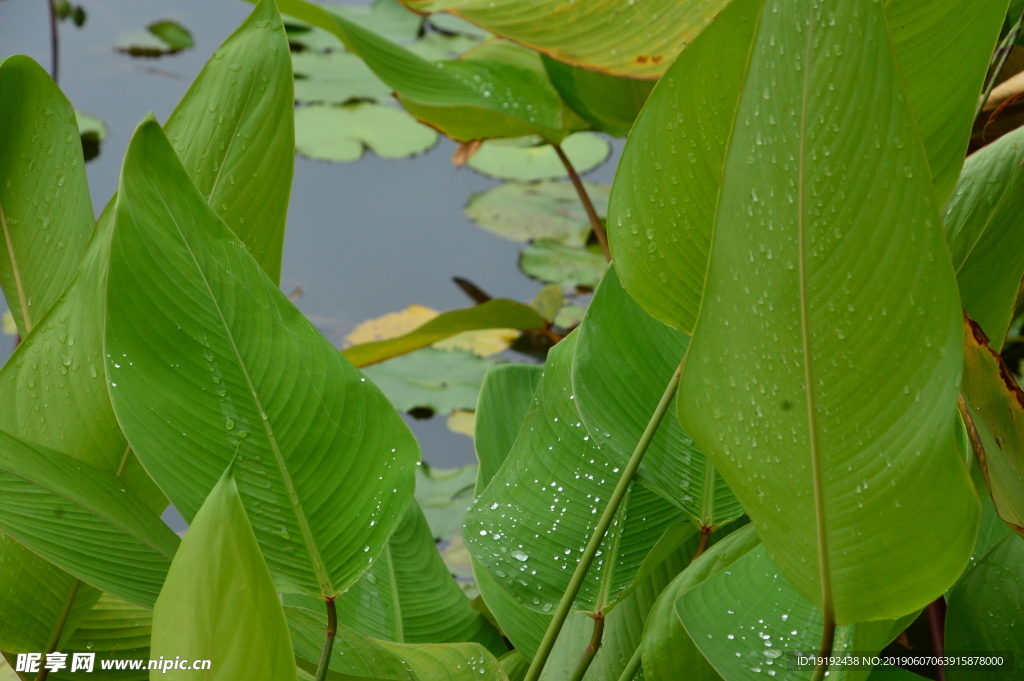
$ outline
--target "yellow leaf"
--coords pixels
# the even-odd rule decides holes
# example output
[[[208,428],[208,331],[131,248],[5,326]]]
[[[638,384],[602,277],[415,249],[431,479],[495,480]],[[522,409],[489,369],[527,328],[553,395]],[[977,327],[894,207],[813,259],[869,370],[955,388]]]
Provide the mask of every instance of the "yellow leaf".
[[[465,331],[433,344],[434,349],[447,350],[459,349],[471,352],[483,358],[503,351],[509,348],[514,341],[519,337],[521,332],[515,329],[484,329],[486,330]]]
[[[474,437],[475,427],[475,412],[460,410],[455,410],[447,417],[447,426],[449,430],[466,435],[470,437]]]
[[[439,315],[437,311],[422,305],[413,304],[401,311],[389,313],[377,318],[364,321],[355,327],[344,339],[346,346],[391,339],[405,334],[415,329]]]

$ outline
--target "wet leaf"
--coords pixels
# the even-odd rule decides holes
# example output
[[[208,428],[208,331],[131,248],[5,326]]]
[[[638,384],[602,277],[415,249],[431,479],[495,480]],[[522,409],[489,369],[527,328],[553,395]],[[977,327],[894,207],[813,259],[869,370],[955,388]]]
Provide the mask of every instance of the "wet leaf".
[[[494,360],[479,357],[462,350],[443,351],[432,348],[424,348],[365,368],[363,373],[381,389],[398,411],[408,412],[417,409],[426,409],[443,415],[457,409],[474,409],[484,373]]]
[[[440,313],[415,304],[402,313],[391,313],[379,319],[365,322],[345,338],[350,342],[357,340],[364,341],[344,349],[343,354],[358,367],[364,367],[432,345],[444,350],[455,349],[472,351],[476,354],[486,356],[506,349],[518,335],[517,329],[544,328],[544,321],[533,308],[508,299],[494,299],[469,308]],[[413,323],[419,324],[402,334],[406,328],[412,327]],[[485,334],[483,330],[498,330]]]
[[[590,289],[595,288],[602,278],[607,264],[599,248],[574,248],[546,240],[537,240],[522,251],[519,266],[528,275],[542,281],[557,284],[565,288],[577,287]]]
[[[597,129],[617,137],[625,137],[654,87],[654,81],[618,77],[570,65],[545,55],[544,63],[553,84],[570,106]]]
[[[104,593],[62,648],[66,651],[96,652],[98,660],[123,659],[149,659],[152,611]],[[147,681],[149,674],[148,670],[122,671],[116,678],[126,681]],[[47,678],[71,681],[81,676],[66,669],[52,674]]]
[[[544,369],[538,365],[522,363],[498,364],[488,368],[481,388],[476,414],[474,444],[479,464],[478,474],[475,486],[475,495],[481,494],[501,466],[510,451],[524,421]]]
[[[568,173],[553,148],[536,136],[518,138],[487,140],[467,162],[468,166],[485,175],[496,178],[527,182],[544,179],[568,177]],[[603,163],[610,155],[610,146],[607,141],[593,133],[581,132],[569,136],[562,143],[563,149],[578,173],[585,173]]]
[[[513,241],[528,241],[536,239],[545,239],[576,247],[585,246],[591,231],[591,225],[573,185],[566,181],[548,180],[530,184],[508,182],[483,192],[473,194],[464,212],[480,226],[486,230]],[[606,216],[610,185],[583,183],[600,217]]]
[[[299,108],[295,113],[296,131],[296,149],[300,154],[316,160],[351,162],[360,159],[366,147],[380,157],[390,159],[404,158],[427,150],[437,142],[437,133],[412,119],[409,115],[397,108],[369,103],[357,103],[341,107],[316,105]]]

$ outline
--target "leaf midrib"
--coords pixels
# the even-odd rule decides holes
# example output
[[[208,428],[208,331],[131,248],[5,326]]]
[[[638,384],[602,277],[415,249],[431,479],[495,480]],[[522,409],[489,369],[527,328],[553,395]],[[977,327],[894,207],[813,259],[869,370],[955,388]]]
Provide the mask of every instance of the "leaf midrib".
[[[390,544],[390,542],[384,546],[384,555],[386,562],[386,566],[388,577],[388,582],[392,597],[394,620],[394,630],[395,641],[399,643],[404,643],[404,626],[402,608],[399,589]]]
[[[26,335],[31,331],[32,326],[27,309],[27,302],[23,284],[21,280],[20,270],[2,202],[0,202],[0,227],[2,229],[15,282],[16,287],[18,294],[19,304]]]
[[[316,576],[324,599],[336,597],[335,591],[324,566],[323,561],[284,459],[258,393],[255,388],[249,371],[243,360],[234,337],[204,270],[200,265],[190,242],[186,236],[174,213],[166,203],[164,195],[159,193],[160,201],[173,223],[191,259],[214,306],[241,372],[244,377],[252,400],[259,413],[261,422],[279,469],[284,486],[311,559],[313,571]]]
[[[819,575],[822,591],[822,608],[827,623],[833,619],[834,608],[830,574],[821,453],[819,448],[815,396],[813,386],[813,366],[811,348],[807,285],[807,273],[805,233],[806,227],[804,214],[805,202],[805,175],[807,123],[814,20],[814,3],[811,3],[807,34],[807,43],[805,52],[799,140],[799,160],[797,190],[798,198],[797,230],[798,242],[798,269],[801,323],[801,345],[804,361],[804,377],[816,523]]]

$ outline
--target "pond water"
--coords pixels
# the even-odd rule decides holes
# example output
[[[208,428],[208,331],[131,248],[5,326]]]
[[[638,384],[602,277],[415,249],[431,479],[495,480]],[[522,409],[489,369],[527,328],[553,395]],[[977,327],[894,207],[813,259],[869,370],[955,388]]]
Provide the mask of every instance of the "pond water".
[[[452,282],[453,275],[467,278],[492,295],[529,301],[543,285],[525,276],[516,266],[520,244],[504,240],[475,226],[461,211],[471,194],[496,186],[498,182],[449,163],[456,145],[444,138],[436,147],[416,158],[396,161],[381,160],[369,152],[357,163],[323,163],[297,157],[284,253],[282,288],[287,293],[300,286],[304,292],[295,303],[336,346],[358,322],[417,303],[441,310],[467,307],[471,302]],[[81,0],[88,22],[80,29],[65,21],[60,28],[60,85],[76,108],[102,118],[110,131],[98,157],[86,164],[94,205],[99,212],[117,187],[121,159],[133,129],[149,110],[164,121],[216,47],[243,21],[253,6],[240,0]],[[0,0],[0,57],[25,53],[50,69],[49,22],[43,0]],[[192,31],[196,46],[178,54],[157,59],[137,59],[113,51],[116,36],[163,18],[174,18]],[[406,416],[429,464],[443,468],[475,461],[470,438],[447,430],[443,416],[419,421]],[[589,181],[610,182],[622,143],[614,141],[612,159],[586,176]],[[9,343],[0,337],[0,361],[10,353]]]

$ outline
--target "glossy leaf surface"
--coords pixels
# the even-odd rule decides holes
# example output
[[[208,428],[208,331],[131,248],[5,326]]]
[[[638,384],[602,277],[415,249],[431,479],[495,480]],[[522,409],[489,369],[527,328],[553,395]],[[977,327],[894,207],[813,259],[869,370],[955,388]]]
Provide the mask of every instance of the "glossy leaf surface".
[[[789,145],[797,144],[791,133],[801,116],[780,118],[780,102],[790,97],[800,98],[804,89],[796,69],[796,55],[817,62],[835,61],[835,69],[807,81],[809,96],[820,91],[828,77],[836,78],[861,57],[886,63],[886,74],[902,84],[886,83],[886,108],[872,117],[880,125],[878,133],[862,131],[863,136],[883,138],[914,156],[924,143],[927,160],[909,165],[893,158],[892,172],[915,174],[917,191],[931,191],[941,205],[950,193],[961,166],[981,83],[998,28],[1001,0],[896,0],[879,5],[877,36],[854,53],[841,41],[819,46],[819,53],[808,54],[799,38],[785,41],[776,33],[776,65],[786,64],[787,79],[777,78],[765,99],[762,81],[774,72],[756,34],[770,30],[760,23],[755,9],[742,7],[723,11],[726,22],[717,21],[679,57],[656,87],[634,127],[624,152],[613,190],[608,225],[610,245],[623,282],[638,303],[658,320],[691,334],[703,298],[712,238],[725,203],[722,183],[760,153],[764,162],[772,164],[771,152],[757,145],[757,133],[763,138],[789,120]],[[856,104],[840,87],[827,102],[838,107],[832,121],[841,128],[828,148],[836,154],[818,164],[836,173],[851,167],[852,153],[834,145],[857,127],[840,119]],[[891,100],[899,97],[903,129],[882,131],[882,120],[889,120]],[[788,194],[760,189],[760,200],[789,202]],[[763,123],[748,142],[743,134],[756,112]],[[957,49],[949,49],[949,33],[955,33]],[[774,166],[782,163],[776,149]],[[818,121],[813,129],[831,124]],[[935,184],[925,181],[934,174]]]
[[[612,0],[590,0],[584,3],[574,3],[569,0],[522,2],[506,0],[403,0],[411,9],[427,12],[446,11],[466,19],[494,33],[517,41],[567,63],[619,75],[656,78],[726,5],[728,0],[714,0],[710,2],[663,0],[626,5]]]
[[[571,65],[545,55],[544,65],[552,82],[561,95],[573,109],[597,129],[615,136],[624,137],[628,134],[637,116],[647,100],[654,85],[650,80],[618,77]]]
[[[495,299],[470,308],[443,313],[408,333],[391,339],[351,346],[342,352],[356,367],[363,367],[414,351],[464,331],[502,328],[525,329],[544,328],[545,322],[533,308],[512,300]]]
[[[578,332],[573,367],[573,390],[577,407],[590,434],[620,466],[626,464],[690,344],[687,336],[663,324],[646,313],[632,300],[620,283],[613,267],[609,267],[593,298]],[[638,473],[639,480],[684,511],[698,526],[713,527],[738,517],[743,511],[731,491],[676,419],[670,416],[662,421],[645,455]]]
[[[1024,394],[1016,380],[999,355],[987,345],[984,333],[977,324],[965,316],[965,363],[961,389],[965,405],[969,411],[978,440],[975,451],[998,515],[1014,530],[1024,536]]]
[[[137,453],[187,520],[192,518],[224,468],[235,460],[235,477],[261,547],[279,590],[333,598],[354,583],[383,548],[411,498],[418,447],[404,423],[376,387],[364,379],[286,298],[196,190],[155,121],[141,123],[127,151],[119,194],[108,281],[106,347],[111,397],[120,422]]]
[[[958,652],[966,652],[973,655],[987,655],[993,653],[1012,654],[1013,666],[981,671],[951,665],[946,668],[947,677],[952,681],[980,679],[1017,679],[1024,675],[1024,644],[1017,628],[1024,599],[1024,538],[1009,533],[983,558],[969,572],[949,596],[945,632],[946,650],[952,655]]]
[[[98,659],[121,659],[132,660],[149,658],[152,611],[104,593],[63,646],[63,650],[95,652]],[[146,681],[149,677],[148,670],[121,671],[117,678],[126,681]],[[63,679],[71,681],[81,676],[78,672],[70,672],[66,669],[50,675],[50,679]]]
[[[475,494],[480,495],[499,469],[510,452],[533,400],[534,393],[543,373],[543,367],[522,363],[509,363],[490,367],[485,375],[476,409],[475,433],[474,442],[479,465]]]
[[[1024,156],[1024,130],[1018,130],[1002,137],[968,158],[953,195],[943,210],[944,224],[965,312],[981,326],[997,353],[1001,348],[1012,318],[1024,268],[1024,173],[1021,167]]]
[[[380,559],[344,594],[335,600],[339,620],[363,635],[382,640],[404,643],[437,643],[475,641],[481,643],[494,654],[502,654],[506,650],[500,634],[473,608],[463,592],[450,575],[436,548],[433,535],[418,504],[410,503],[402,522],[392,536]]]
[[[85,171],[83,153],[74,109],[48,74],[29,57],[18,55],[0,61],[0,146],[0,229],[3,239],[0,255],[0,283],[20,334],[24,337],[47,311],[73,278],[95,224]]]
[[[544,374],[512,449],[491,482],[476,499],[466,519],[464,538],[474,557],[520,602],[537,611],[550,612],[564,591],[578,560],[619,477],[619,467],[593,441],[576,412],[571,383],[571,365],[576,335],[572,333],[549,352]],[[677,509],[638,483],[633,485],[601,547],[602,554],[591,567],[576,602],[576,609],[586,611],[609,608],[634,582],[642,563],[664,532],[684,518]]]
[[[507,681],[507,677],[498,660],[477,643],[413,644],[396,643],[368,638],[339,623],[329,669],[341,681],[376,679],[396,681]],[[312,672],[317,666],[311,659],[318,659],[323,643],[323,632],[326,627],[326,617],[303,608],[285,607],[296,657],[300,667]]]
[[[207,202],[237,235],[274,282],[279,282],[286,216],[294,164],[294,94],[288,41],[274,1],[262,0],[244,23],[224,42],[198,76],[165,125],[166,132],[182,163]]]
[[[978,501],[953,439],[954,411],[961,369],[962,328],[954,274],[947,258],[927,162],[895,61],[881,5],[801,2],[778,6],[750,0],[735,0],[699,41],[705,51],[741,41],[748,56],[734,71],[739,93],[735,126],[722,168],[721,209],[717,212],[704,301],[679,391],[679,420],[720,471],[756,526],[772,559],[799,594],[820,608],[832,604],[839,624],[898,617],[924,607],[953,583],[971,556],[979,513]],[[642,235],[655,249],[672,242],[671,224]],[[667,85],[701,63],[688,49]],[[642,268],[648,252],[628,246],[616,254]],[[870,117],[874,125],[854,124],[856,117]],[[661,285],[671,299],[678,287]]]
[[[200,678],[224,680],[283,681],[297,678],[286,619],[271,577],[242,504],[237,487],[229,469],[213,489],[193,521],[172,564],[167,580],[153,611],[150,658],[211,660],[211,668]],[[174,681],[197,677],[192,670],[172,670],[161,673],[162,677]]]

